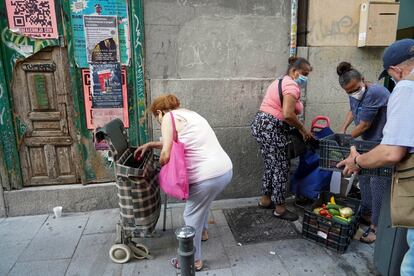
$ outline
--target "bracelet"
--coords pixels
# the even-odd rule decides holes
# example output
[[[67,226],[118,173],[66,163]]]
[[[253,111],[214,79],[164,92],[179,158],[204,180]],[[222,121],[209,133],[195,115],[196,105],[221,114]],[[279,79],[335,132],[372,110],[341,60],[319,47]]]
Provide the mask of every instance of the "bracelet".
[[[357,158],[359,155],[354,158],[354,163],[359,170],[363,169],[362,168],[359,164],[358,165]]]

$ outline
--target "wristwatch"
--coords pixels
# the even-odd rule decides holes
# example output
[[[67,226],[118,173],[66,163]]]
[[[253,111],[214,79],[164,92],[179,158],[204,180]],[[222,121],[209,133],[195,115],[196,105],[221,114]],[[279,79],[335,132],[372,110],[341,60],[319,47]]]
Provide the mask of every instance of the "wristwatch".
[[[363,168],[358,164],[357,159],[357,158],[359,155],[354,158],[354,163],[356,167],[360,170]]]

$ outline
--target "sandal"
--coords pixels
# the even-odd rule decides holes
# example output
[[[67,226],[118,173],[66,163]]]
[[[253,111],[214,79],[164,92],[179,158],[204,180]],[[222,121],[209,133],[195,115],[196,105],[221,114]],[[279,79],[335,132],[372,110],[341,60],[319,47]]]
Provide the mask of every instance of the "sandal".
[[[364,233],[360,239],[361,242],[365,243],[370,244],[376,241],[376,234],[376,230],[370,227],[368,227],[366,231]],[[375,236],[375,238],[372,240],[368,238],[370,234]]]
[[[259,200],[258,205],[258,207],[265,209],[273,209],[275,208],[275,204],[272,202],[268,205],[262,205],[262,204]]]
[[[203,242],[208,240],[209,238],[207,230],[203,230],[202,235],[201,241],[203,241]]]
[[[178,258],[172,258],[170,261],[171,265],[176,269],[181,269]],[[195,261],[194,265],[195,271],[199,272],[200,271],[203,269],[203,262],[201,261]],[[197,264],[198,262],[198,266]]]
[[[299,219],[299,216],[296,214],[292,212],[287,209],[286,210],[283,214],[279,214],[275,212],[277,211],[273,211],[273,216],[277,218],[286,220],[291,221],[295,221]]]

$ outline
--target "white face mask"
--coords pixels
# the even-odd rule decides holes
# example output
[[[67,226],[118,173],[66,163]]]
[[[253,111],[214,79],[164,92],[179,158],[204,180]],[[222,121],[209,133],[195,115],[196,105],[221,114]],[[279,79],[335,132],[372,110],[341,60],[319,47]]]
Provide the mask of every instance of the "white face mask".
[[[364,86],[362,86],[361,89],[360,89],[357,91],[349,95],[350,96],[358,100],[361,100],[366,90],[366,87]]]

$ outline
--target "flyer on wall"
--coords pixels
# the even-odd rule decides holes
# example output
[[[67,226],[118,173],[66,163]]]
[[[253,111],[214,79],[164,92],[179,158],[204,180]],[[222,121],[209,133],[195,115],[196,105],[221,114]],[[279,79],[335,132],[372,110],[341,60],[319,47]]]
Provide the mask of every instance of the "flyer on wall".
[[[38,39],[58,39],[58,34],[57,21],[56,17],[54,1],[52,0],[31,1],[5,0],[6,7],[9,27],[10,30],[19,34]]]
[[[123,108],[92,108],[92,100],[93,100],[91,84],[90,73],[90,69],[82,69],[82,79],[84,96],[85,112],[87,128],[92,130],[97,128],[102,127],[107,123],[114,119],[118,118],[122,120],[126,129],[129,127],[128,109],[127,90],[127,85],[126,81],[127,77],[126,69],[121,67],[121,72],[123,100]]]
[[[90,68],[87,59],[85,35],[84,22],[83,17],[88,15],[93,16],[113,16],[117,17],[117,25],[119,42],[118,46],[120,54],[120,60],[122,65],[129,65],[130,59],[130,37],[129,30],[128,7],[128,1],[122,0],[69,0],[71,7],[71,25],[73,36],[75,55],[75,60],[78,67],[83,68]]]
[[[118,45],[119,45],[117,24],[117,20],[115,16],[84,16],[84,20],[85,34],[86,43],[87,59],[88,63],[92,63],[109,62],[113,63],[120,62],[119,57]]]
[[[92,108],[123,108],[122,78],[121,71],[121,67],[119,63],[92,63],[90,66],[90,74],[92,93]]]

